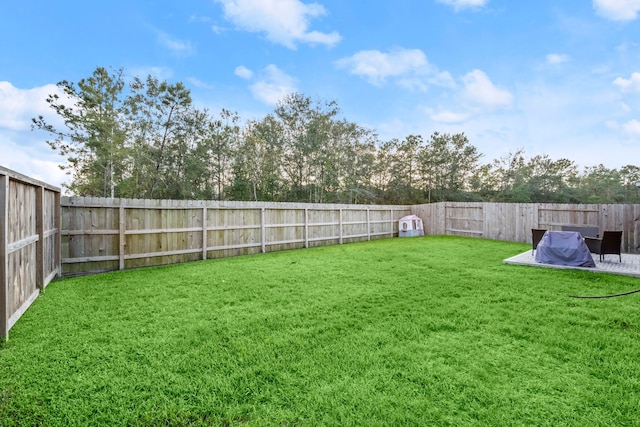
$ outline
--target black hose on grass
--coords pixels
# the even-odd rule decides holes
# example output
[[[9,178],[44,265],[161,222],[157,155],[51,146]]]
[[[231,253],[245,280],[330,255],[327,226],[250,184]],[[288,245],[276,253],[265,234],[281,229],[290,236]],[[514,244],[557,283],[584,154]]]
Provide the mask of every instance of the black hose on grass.
[[[587,298],[591,299],[602,298],[610,298],[624,296],[640,292],[640,289],[636,289],[638,290],[635,290],[623,293],[609,295],[595,296],[577,296],[571,295],[568,297],[573,298]]]

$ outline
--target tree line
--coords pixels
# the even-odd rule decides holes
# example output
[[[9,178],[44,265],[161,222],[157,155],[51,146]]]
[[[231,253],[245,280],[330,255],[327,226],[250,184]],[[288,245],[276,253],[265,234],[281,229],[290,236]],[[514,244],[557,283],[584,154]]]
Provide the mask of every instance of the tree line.
[[[50,94],[46,101],[65,125],[56,127],[42,115],[33,119],[32,128],[46,131],[52,137],[46,142],[66,160],[62,167],[72,177],[67,189],[74,195],[130,198],[275,201],[326,203],[413,204],[443,201],[544,202],[571,203],[640,203],[640,166],[628,165],[618,169],[609,169],[600,164],[582,169],[569,159],[554,160],[545,155],[529,157],[520,149],[487,163],[481,161],[483,156],[463,133],[453,134],[435,132],[426,139],[420,135],[409,135],[404,138],[381,141],[376,132],[342,118],[337,102],[316,100],[299,93],[290,94],[262,119],[242,122],[238,114],[225,109],[216,114],[194,106],[188,89],[181,83],[168,83],[150,75],[143,79],[136,77],[126,82],[123,69],[114,70],[98,67],[91,76],[74,83],[64,80],[57,85],[64,95]]]

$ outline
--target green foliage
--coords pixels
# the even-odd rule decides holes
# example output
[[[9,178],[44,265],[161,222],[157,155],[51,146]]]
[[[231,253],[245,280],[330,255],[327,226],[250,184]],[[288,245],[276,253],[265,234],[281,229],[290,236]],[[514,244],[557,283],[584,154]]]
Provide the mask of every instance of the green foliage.
[[[442,134],[435,132],[431,137],[427,145],[421,148],[419,155],[420,161],[420,168],[423,185],[429,193],[429,201],[433,200],[442,201],[459,199],[460,195],[472,189],[470,182],[475,175],[481,155],[474,146],[472,146],[464,134]]]
[[[638,420],[640,325],[636,296],[605,300],[575,300],[569,294],[608,294],[638,288],[634,278],[584,272],[505,265],[501,260],[530,249],[527,245],[478,239],[443,237],[396,239],[242,257],[54,281],[11,330],[10,340],[0,348],[0,417],[2,425],[323,425],[635,425]]]
[[[150,76],[143,80],[135,76],[126,84],[122,68],[111,72],[99,66],[92,76],[75,84],[65,81],[57,84],[66,96],[50,95],[47,101],[55,113],[64,120],[64,129],[56,129],[42,116],[33,120],[33,128],[47,131],[53,138],[47,143],[67,160],[64,167],[73,178],[68,190],[77,195],[133,198],[286,201],[329,203],[387,203],[410,204],[440,201],[473,201],[582,203],[639,203],[640,193],[635,184],[640,180],[640,167],[630,165],[614,171],[601,166],[587,167],[580,175],[574,162],[567,159],[551,160],[546,154],[527,159],[522,148],[488,164],[479,163],[482,156],[463,133],[450,134],[434,132],[426,142],[421,135],[410,135],[401,140],[380,141],[375,132],[339,117],[340,109],[335,101],[319,101],[295,92],[282,99],[273,112],[262,119],[243,123],[237,114],[224,109],[217,116],[193,106],[189,90],[181,83],[169,83]]]
[[[67,158],[67,163],[62,168],[72,175],[73,180],[69,188],[73,193],[81,195],[113,195],[115,184],[123,179],[123,160],[125,156],[124,137],[125,133],[120,118],[124,108],[121,97],[125,84],[123,80],[123,70],[119,69],[111,74],[104,68],[98,67],[89,78],[80,80],[77,86],[65,80],[57,84],[65,95],[62,99],[58,94],[49,95],[46,100],[49,105],[64,122],[66,129],[58,131],[41,116],[33,120],[33,127],[45,130],[55,137],[47,142],[52,148]]]

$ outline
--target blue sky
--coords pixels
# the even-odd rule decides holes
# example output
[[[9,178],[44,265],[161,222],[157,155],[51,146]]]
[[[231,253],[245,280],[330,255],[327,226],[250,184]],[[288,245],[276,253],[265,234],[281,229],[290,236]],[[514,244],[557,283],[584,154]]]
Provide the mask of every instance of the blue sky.
[[[392,1],[296,0],[113,0],[109,2],[10,0],[2,4],[0,16],[0,165],[59,186],[66,178],[56,167],[63,160],[45,144],[47,134],[30,131],[30,118],[42,114],[56,120],[44,101],[61,79],[76,82],[91,75],[97,66],[122,68],[129,77],[153,75],[170,82],[183,82],[191,91],[196,106],[217,112],[222,108],[238,112],[243,120],[263,118],[285,94],[296,91],[315,99],[337,101],[346,119],[377,131],[382,141],[418,133],[426,138],[434,132],[465,133],[487,163],[522,148],[528,157],[545,153],[553,159],[568,158],[582,167],[602,164],[609,168],[640,164],[640,0],[396,0]]]

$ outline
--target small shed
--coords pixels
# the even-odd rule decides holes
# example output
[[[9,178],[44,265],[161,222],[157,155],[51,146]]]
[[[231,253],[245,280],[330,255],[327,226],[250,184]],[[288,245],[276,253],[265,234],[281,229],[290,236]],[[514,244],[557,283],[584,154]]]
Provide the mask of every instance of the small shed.
[[[423,222],[421,218],[415,215],[407,215],[409,216],[402,217],[399,221],[399,237],[405,237],[424,236],[424,231]]]

